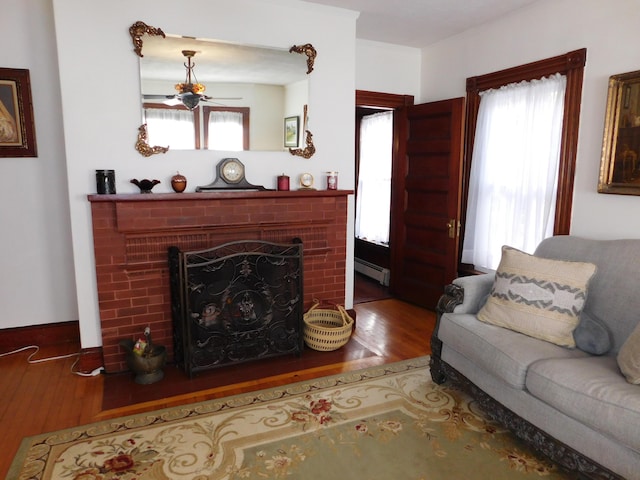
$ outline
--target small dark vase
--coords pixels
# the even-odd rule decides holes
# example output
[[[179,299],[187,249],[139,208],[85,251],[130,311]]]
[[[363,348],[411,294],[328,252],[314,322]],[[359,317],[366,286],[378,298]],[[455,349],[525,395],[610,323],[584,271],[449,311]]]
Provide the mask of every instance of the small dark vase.
[[[152,189],[156,184],[162,183],[158,180],[151,180],[145,179],[141,180],[133,179],[129,181],[139,187],[141,193],[152,193]]]
[[[119,342],[119,345],[123,347],[127,351],[126,358],[126,364],[135,374],[134,382],[138,384],[151,384],[162,380],[164,377],[163,367],[165,366],[167,354],[165,346],[156,345],[150,345],[142,356],[134,352],[135,341],[127,339]]]

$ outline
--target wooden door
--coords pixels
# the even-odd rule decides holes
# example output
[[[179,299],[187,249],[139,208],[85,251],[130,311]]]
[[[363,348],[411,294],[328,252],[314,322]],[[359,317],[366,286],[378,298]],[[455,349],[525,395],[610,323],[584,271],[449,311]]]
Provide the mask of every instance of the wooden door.
[[[394,165],[392,192],[391,249],[392,262],[390,288],[395,297],[434,310],[445,285],[451,282],[457,275],[459,243],[464,119],[464,97],[413,106],[403,109],[406,132],[406,151],[405,160]]]

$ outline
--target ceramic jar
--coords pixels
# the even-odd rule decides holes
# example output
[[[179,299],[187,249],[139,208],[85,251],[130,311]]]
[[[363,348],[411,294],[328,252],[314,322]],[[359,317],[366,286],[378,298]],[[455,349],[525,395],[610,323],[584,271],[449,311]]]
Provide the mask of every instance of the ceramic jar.
[[[177,174],[172,177],[171,180],[171,185],[173,189],[176,193],[181,193],[185,190],[187,185],[187,181],[186,177],[177,172]]]

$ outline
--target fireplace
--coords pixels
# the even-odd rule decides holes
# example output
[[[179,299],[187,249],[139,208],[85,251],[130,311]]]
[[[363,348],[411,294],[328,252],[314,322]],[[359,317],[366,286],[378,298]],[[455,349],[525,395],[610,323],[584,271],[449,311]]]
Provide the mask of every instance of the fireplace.
[[[169,363],[174,361],[170,279],[167,256],[168,248],[174,245],[184,252],[193,252],[236,241],[256,240],[290,245],[296,237],[302,241],[303,259],[303,309],[309,309],[315,298],[336,304],[345,304],[347,224],[347,198],[353,192],[345,190],[300,191],[123,194],[87,196],[91,206],[98,301],[102,339],[102,361],[108,373],[126,371],[125,353],[119,345],[120,340],[142,334],[146,326],[150,326],[154,342],[167,347]]]
[[[174,332],[174,359],[189,375],[216,367],[284,354],[301,353],[303,346],[302,324],[303,308],[303,269],[302,244],[278,244],[261,241],[236,241],[202,251],[184,252],[176,247],[169,248],[169,262]]]

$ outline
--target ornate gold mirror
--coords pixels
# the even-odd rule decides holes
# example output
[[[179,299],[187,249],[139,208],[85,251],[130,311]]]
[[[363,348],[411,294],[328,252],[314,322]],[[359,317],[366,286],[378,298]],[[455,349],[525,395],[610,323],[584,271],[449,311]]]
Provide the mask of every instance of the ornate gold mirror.
[[[609,80],[609,85],[605,120],[603,146],[598,189],[599,193],[608,193],[634,195],[640,195],[640,70],[611,76]]]
[[[221,41],[165,34],[161,29],[137,21],[130,29],[135,53],[140,57],[141,105],[144,132],[139,131],[138,152],[147,156],[169,147],[173,149],[201,149],[235,151],[282,151],[288,149],[291,154],[308,158],[316,151],[307,124],[308,87],[309,73],[313,72],[316,50],[309,44],[282,49],[244,45]],[[174,122],[167,132],[162,131],[169,121]],[[149,144],[164,144],[168,147],[150,147]],[[231,128],[233,133],[223,133],[222,128]],[[297,125],[293,131],[289,125]],[[227,143],[233,137],[233,144]],[[299,120],[291,123],[292,118]]]

